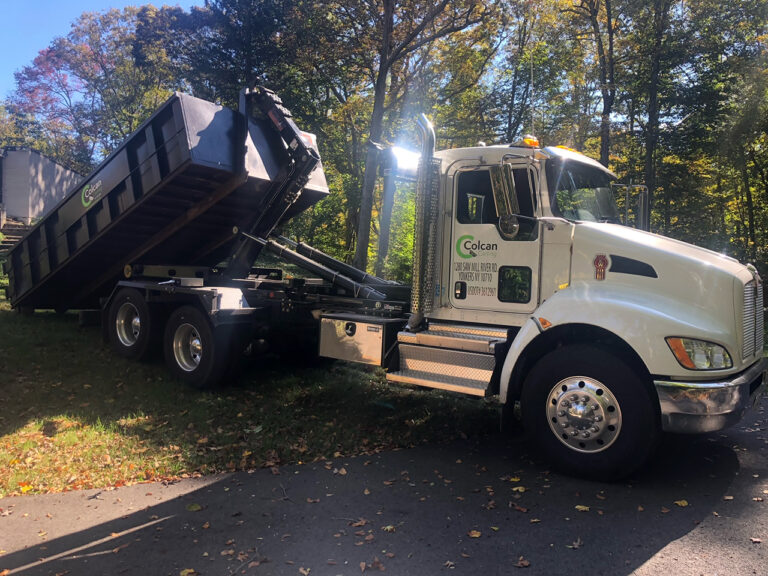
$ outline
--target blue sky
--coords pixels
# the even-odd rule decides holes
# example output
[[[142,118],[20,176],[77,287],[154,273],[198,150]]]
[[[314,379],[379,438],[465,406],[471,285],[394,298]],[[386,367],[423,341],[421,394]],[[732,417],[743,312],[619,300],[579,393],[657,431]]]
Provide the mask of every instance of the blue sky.
[[[38,52],[44,48],[56,37],[67,35],[73,21],[82,13],[88,11],[100,12],[112,8],[121,8],[131,5],[153,4],[158,5],[178,5],[186,9],[193,5],[203,5],[204,0],[162,0],[153,2],[136,0],[0,0],[0,101],[8,96],[15,86],[13,73],[32,62]]]

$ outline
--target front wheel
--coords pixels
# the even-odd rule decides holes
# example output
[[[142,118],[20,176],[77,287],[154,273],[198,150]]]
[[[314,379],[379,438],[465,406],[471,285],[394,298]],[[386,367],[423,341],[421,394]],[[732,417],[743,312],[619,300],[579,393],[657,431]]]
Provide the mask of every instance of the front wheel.
[[[231,330],[227,327],[213,327],[206,316],[194,306],[182,306],[171,314],[167,323],[164,336],[164,352],[166,363],[173,374],[182,381],[198,389],[212,388],[219,384],[227,369],[231,353]]]
[[[644,463],[653,453],[660,434],[659,416],[649,383],[617,356],[588,345],[570,345],[558,349],[543,357],[533,368],[525,380],[521,399],[523,422],[529,440],[555,467],[569,474],[603,480],[614,480],[628,475]]]

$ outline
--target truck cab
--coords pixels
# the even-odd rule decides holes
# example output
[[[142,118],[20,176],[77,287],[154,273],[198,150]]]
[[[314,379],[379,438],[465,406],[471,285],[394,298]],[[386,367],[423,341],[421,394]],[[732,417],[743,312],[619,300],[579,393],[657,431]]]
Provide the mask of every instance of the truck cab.
[[[414,265],[414,292],[428,303],[411,305],[423,317],[398,335],[399,357],[387,379],[484,396],[497,395],[509,415],[518,404],[526,431],[543,454],[566,471],[603,478],[623,476],[649,457],[662,432],[705,433],[734,424],[766,384],[766,361],[763,357],[763,284],[755,269],[724,255],[623,225],[611,185],[616,175],[597,162],[577,152],[559,147],[542,148],[531,145],[464,148],[434,152],[432,190],[439,192],[435,201],[417,193],[417,242],[435,246],[433,255],[427,250],[418,269]],[[419,202],[437,206],[418,231]]]

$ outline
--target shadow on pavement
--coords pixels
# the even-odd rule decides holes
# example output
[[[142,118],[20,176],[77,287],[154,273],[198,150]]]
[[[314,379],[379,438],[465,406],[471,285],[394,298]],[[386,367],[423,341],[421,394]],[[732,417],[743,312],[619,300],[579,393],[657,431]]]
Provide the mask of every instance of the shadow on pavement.
[[[386,570],[389,574],[508,574],[529,563],[524,574],[630,574],[668,544],[686,535],[720,506],[739,469],[739,459],[730,437],[666,438],[653,464],[630,482],[603,484],[550,474],[539,464],[532,462],[520,441],[505,442],[497,435],[481,445],[470,440],[361,457],[283,467],[278,475],[266,470],[209,479],[210,484],[173,496],[178,487],[147,484],[116,490],[0,500],[0,508],[12,506],[14,514],[0,518],[0,534],[13,545],[0,560],[0,569],[13,574],[171,574],[248,574],[352,575]],[[45,541],[47,502],[55,503],[55,519],[66,526]],[[166,492],[171,499],[150,505]],[[90,523],[88,528],[77,529],[78,523]]]

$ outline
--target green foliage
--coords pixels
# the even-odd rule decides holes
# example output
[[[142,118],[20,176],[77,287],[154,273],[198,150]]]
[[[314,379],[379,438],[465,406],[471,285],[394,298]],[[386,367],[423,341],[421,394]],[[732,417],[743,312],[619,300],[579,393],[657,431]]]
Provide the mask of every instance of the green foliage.
[[[434,120],[440,147],[515,141],[533,129],[544,144],[565,144],[598,158],[601,153],[601,111],[609,104],[610,165],[624,183],[649,183],[653,197],[652,229],[751,261],[768,277],[768,63],[765,48],[768,0],[672,2],[668,0],[578,0],[433,2],[364,0],[212,0],[188,12],[176,7],[144,7],[83,14],[65,37],[54,39],[29,66],[17,72],[17,93],[0,107],[0,146],[30,146],[82,171],[109,152],[175,88],[234,107],[241,87],[255,81],[266,83],[280,94],[302,128],[316,133],[331,192],[328,198],[288,225],[286,232],[347,261],[353,257],[369,209],[373,215],[371,240],[357,251],[376,257],[381,189],[365,178],[370,137],[381,143],[416,144],[415,117],[423,111]],[[397,196],[386,276],[406,278],[411,254],[408,202]]]

